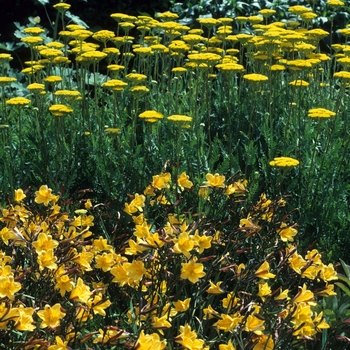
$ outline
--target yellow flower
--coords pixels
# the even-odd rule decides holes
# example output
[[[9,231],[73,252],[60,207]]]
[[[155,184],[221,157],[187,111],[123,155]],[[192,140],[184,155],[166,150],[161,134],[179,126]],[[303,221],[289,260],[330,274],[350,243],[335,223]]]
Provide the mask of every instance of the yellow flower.
[[[276,13],[276,10],[270,9],[263,9],[259,11],[258,11],[262,16],[263,14],[263,17],[267,18]]]
[[[56,343],[56,345],[52,345],[48,347],[48,350],[68,350],[68,341],[64,341],[58,336],[55,337]]]
[[[171,180],[171,174],[169,173],[161,173],[163,174],[153,176],[152,179],[152,187],[159,190],[167,188],[169,188],[170,185],[169,184]]]
[[[288,225],[286,223],[282,223],[279,229],[277,229],[277,233],[279,234],[282,241],[285,242],[289,242],[287,241],[293,242],[294,240],[293,236],[297,235],[298,231],[294,228],[290,226],[286,226]]]
[[[219,346],[219,350],[235,350],[235,348],[232,343],[231,340],[226,344],[220,344]]]
[[[268,79],[268,77],[264,75],[260,74],[253,73],[251,74],[246,74],[242,77],[245,79],[251,82],[260,82],[267,81]]]
[[[255,344],[252,350],[274,350],[275,346],[273,345],[275,345],[271,335],[268,336],[264,334],[257,336],[253,338],[253,340]]]
[[[55,104],[50,107],[49,106],[49,111],[55,116],[60,117],[65,115],[66,114],[73,112],[73,110],[72,108],[62,104]]]
[[[259,290],[257,294],[259,296],[260,296],[263,301],[265,300],[267,296],[271,294],[271,289],[267,283],[262,280],[258,283],[258,288]]]
[[[206,274],[203,270],[205,269],[204,268],[203,264],[199,263],[196,262],[198,258],[194,257],[187,263],[182,263],[181,276],[180,274],[181,279],[187,279],[193,284],[197,283],[199,279],[205,276]]]
[[[57,257],[54,254],[53,249],[49,249],[51,250],[44,250],[39,253],[38,254],[37,260],[38,262],[40,271],[44,270],[46,268],[50,270],[54,270],[57,268],[57,264],[55,262],[57,261]]]
[[[289,83],[289,85],[291,85],[297,87],[305,87],[309,86],[309,83],[303,80],[299,79],[300,80],[295,80]]]
[[[83,283],[85,282],[79,276],[78,281],[75,287],[72,291],[69,298],[73,300],[77,300],[83,303],[87,304],[89,302],[88,301],[92,295],[92,292],[90,291],[90,287]]]
[[[34,310],[31,306],[26,308],[21,305],[17,309],[18,315],[16,319],[15,320],[14,326],[16,330],[23,331],[32,331],[37,327],[33,324],[34,322],[33,318],[32,316],[34,312]]]
[[[50,48],[48,49],[44,49],[39,52],[41,56],[48,58],[50,60],[54,59],[55,58],[63,55],[63,53],[62,51],[57,49]]]
[[[55,92],[55,96],[62,96],[67,98],[71,98],[77,100],[81,95],[79,91],[75,90],[58,90]]]
[[[54,289],[59,291],[62,297],[64,297],[65,293],[68,292],[72,291],[74,287],[74,283],[73,281],[68,275],[64,274],[63,275],[56,277],[56,283]]]
[[[106,316],[106,312],[105,309],[106,309],[111,305],[111,301],[105,298],[103,300],[103,297],[101,293],[97,293],[92,300],[90,299],[87,304],[89,308],[91,308],[95,314],[98,314],[104,317]]]
[[[269,272],[270,267],[268,262],[266,260],[259,268],[255,273],[256,276],[263,279],[267,279],[274,278],[276,275]]]
[[[144,330],[142,330],[140,334],[135,347],[139,350],[161,350],[165,348],[166,346],[166,341],[164,340],[161,341],[159,335],[155,333],[146,335],[144,334]]]
[[[135,73],[130,73],[126,75],[126,79],[127,79],[133,82],[138,83],[147,79],[147,76],[143,74]]]
[[[109,271],[114,264],[115,264],[114,255],[113,253],[107,253],[105,252],[101,254],[103,255],[96,255],[95,257],[95,261],[96,263],[95,268],[99,268],[103,270],[105,272]]]
[[[299,15],[306,12],[311,12],[311,9],[304,6],[298,5],[294,5],[296,6],[290,6],[288,10],[288,12],[292,12],[291,13]]]
[[[189,180],[189,176],[185,173],[187,172],[182,172],[179,176],[177,180],[177,183],[181,190],[182,191],[184,191],[185,188],[189,188],[188,189],[193,187],[193,183]]]
[[[99,41],[105,42],[110,39],[114,37],[116,37],[115,36],[114,32],[107,30],[102,30],[98,31],[92,35],[93,38]]]
[[[29,46],[34,46],[43,42],[44,40],[44,38],[37,36],[28,36],[30,37],[21,38],[21,41],[27,44],[29,44]]]
[[[66,313],[61,311],[61,305],[57,302],[55,305],[51,307],[50,305],[46,304],[43,310],[38,311],[37,314],[42,321],[40,325],[40,328],[45,328],[49,327],[52,328],[58,327],[60,324],[61,319],[66,315]]]
[[[320,276],[324,281],[328,282],[334,280],[338,280],[337,272],[335,270],[333,264],[330,263],[329,265],[323,265],[321,271]]]
[[[194,331],[192,331],[191,326],[186,323],[185,326],[180,326],[180,334],[175,338],[175,342],[179,343],[180,344],[186,349],[194,349],[192,350],[199,349],[203,349],[204,341],[200,339],[197,339],[197,333]]]
[[[15,293],[19,291],[22,287],[20,283],[14,281],[14,277],[11,275],[7,275],[9,276],[0,276],[0,298],[4,298],[6,297],[10,299],[10,300],[14,300],[15,294]]]
[[[128,282],[134,283],[132,282],[136,281],[141,281],[143,277],[147,271],[145,267],[143,262],[140,260],[135,260],[131,263],[125,263],[127,274],[128,278],[132,280]]]
[[[63,2],[59,2],[61,3],[58,3],[52,6],[56,9],[61,12],[64,12],[70,9],[71,5]]]
[[[188,310],[190,306],[191,298],[188,298],[184,300],[179,300],[175,302],[173,302],[174,308],[177,312],[184,312]]]
[[[192,117],[187,116],[183,115],[171,115],[166,118],[170,121],[177,122],[190,122],[192,121]]]
[[[49,202],[53,200],[55,196],[51,193],[53,191],[46,185],[42,185],[39,189],[39,190],[35,192],[35,194],[36,196],[34,201],[39,204],[43,204],[42,203],[46,206],[48,206]]]
[[[331,111],[324,108],[316,108],[314,109],[310,109],[308,112],[308,116],[312,118],[329,118],[337,115],[336,114],[336,113]]]
[[[97,51],[91,51],[83,53],[82,52],[81,56],[84,60],[85,59],[90,62],[98,62],[104,58],[107,57],[107,54],[103,52]]]
[[[52,239],[52,236],[44,232],[40,232],[38,236],[36,241],[32,243],[37,253],[38,254],[42,252],[42,251],[46,251],[55,249],[58,245],[59,244],[58,241]]]
[[[195,243],[193,239],[193,235],[189,235],[189,233],[185,231],[184,231],[179,234],[178,239],[174,239],[175,244],[173,248],[175,253],[178,254],[183,254],[188,258],[190,257],[190,253],[194,247]]]
[[[15,97],[6,101],[7,106],[8,105],[15,106],[23,106],[28,105],[31,101],[28,99],[21,97]]]
[[[254,314],[250,314],[247,318],[245,325],[243,329],[244,330],[246,331],[255,333],[257,335],[262,335],[262,331],[265,329],[264,324],[265,320],[260,317],[259,317]]]
[[[226,314],[222,314],[221,313],[220,318],[217,322],[213,324],[213,327],[216,327],[218,330],[222,330],[227,332],[234,331],[235,328],[239,325],[243,318],[237,311],[237,313],[230,315]]]
[[[163,114],[160,113],[154,110],[148,110],[144,112],[140,114],[139,113],[139,118],[144,119],[162,119],[164,118]]]
[[[0,77],[0,84],[2,85],[9,84],[13,82],[16,82],[17,80],[16,78],[8,77]]]
[[[198,249],[199,254],[202,254],[205,249],[207,249],[211,248],[211,242],[213,238],[212,236],[202,235],[201,237],[198,233],[198,230],[196,230],[196,232],[194,236],[194,240],[197,251]]]
[[[153,320],[152,321],[152,328],[160,330],[167,328],[168,328],[172,327],[171,323],[168,320],[168,316],[167,314],[161,317],[154,316]]]
[[[272,161],[270,161],[270,165],[275,167],[293,167],[299,165],[299,161],[293,158],[287,157],[277,157]]]
[[[23,191],[22,189],[17,189],[16,191],[15,189],[14,201],[17,202],[21,202],[25,197],[26,199],[26,196]]]
[[[46,76],[48,77],[44,78],[44,82],[45,81],[49,83],[57,83],[62,81],[62,77],[58,76]]]
[[[212,187],[224,188],[225,186],[224,181],[225,183],[225,177],[224,175],[220,175],[217,173],[213,174],[209,173],[205,175],[207,176],[206,177],[207,181],[203,183],[205,183],[205,185]]]
[[[346,81],[350,80],[350,72],[346,71],[340,71],[335,73],[334,73],[333,77]]]
[[[306,284],[304,283],[303,287],[300,287],[299,285],[299,291],[298,293],[293,300],[293,303],[299,304],[297,303],[303,303],[312,306],[318,305],[317,304],[314,300],[314,295],[312,291],[308,290]]]
[[[337,7],[339,7],[344,6],[344,2],[337,0],[328,0],[326,4],[330,6]]]
[[[280,287],[280,293],[276,298],[275,296],[274,300],[290,300],[290,297],[288,296],[289,290],[290,289],[287,289],[282,291]]]
[[[210,280],[209,283],[210,283],[210,287],[205,291],[209,294],[219,295],[220,294],[224,294],[225,292],[220,286],[222,283],[222,281],[220,281],[215,284]]]
[[[242,72],[245,70],[243,66],[239,64],[233,63],[224,63],[216,65],[216,68],[223,71],[224,72],[228,72],[235,73]]]

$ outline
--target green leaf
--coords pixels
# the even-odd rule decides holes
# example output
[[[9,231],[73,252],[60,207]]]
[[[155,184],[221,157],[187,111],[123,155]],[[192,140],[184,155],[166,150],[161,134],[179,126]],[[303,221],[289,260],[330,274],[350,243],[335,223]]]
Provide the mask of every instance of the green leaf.
[[[347,277],[350,279],[350,266],[345,263],[341,258],[340,260],[341,264]]]
[[[350,297],[350,289],[346,287],[343,283],[336,282],[335,285],[336,285],[342,290]],[[335,299],[336,301],[336,298]]]

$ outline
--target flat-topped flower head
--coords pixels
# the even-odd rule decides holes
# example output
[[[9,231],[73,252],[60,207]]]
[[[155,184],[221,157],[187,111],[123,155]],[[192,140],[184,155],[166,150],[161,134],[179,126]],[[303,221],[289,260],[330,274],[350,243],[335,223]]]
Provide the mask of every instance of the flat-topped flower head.
[[[121,129],[119,128],[106,128],[105,130],[105,134],[108,135],[117,135],[121,134]]]
[[[73,112],[73,109],[70,107],[63,104],[53,104],[49,109],[49,111],[54,115],[52,116],[61,117],[69,113]]]
[[[350,72],[346,71],[340,71],[335,73],[334,73],[333,77],[342,80],[347,83],[349,80],[350,82]]]
[[[44,84],[36,83],[31,83],[33,84],[29,84],[27,87],[28,90],[34,92],[39,92],[37,93],[43,92],[45,88]]]
[[[98,62],[104,58],[107,57],[107,54],[103,52],[99,51],[90,51],[82,54],[81,57],[82,57],[88,61],[94,62]]]
[[[276,12],[276,10],[270,9],[263,9],[259,11],[258,11],[263,17],[267,18],[275,14]]]
[[[157,18],[162,20],[165,21],[172,21],[177,19],[180,17],[175,13],[173,13],[169,11],[161,13],[160,13],[156,16]]]
[[[29,45],[30,46],[34,46],[39,44],[43,42],[44,40],[45,39],[39,36],[29,36],[27,37],[21,38],[21,41]]]
[[[58,90],[55,92],[55,96],[61,96],[68,99],[78,100],[80,98],[81,94],[78,90]]]
[[[311,12],[311,9],[304,6],[298,5],[293,6],[289,7],[288,12],[298,15],[299,15],[306,12]]]
[[[328,118],[336,116],[336,113],[327,109],[323,108],[317,108],[313,109],[310,109],[308,112],[308,116],[312,118]]]
[[[135,73],[130,73],[126,75],[126,79],[131,81],[137,83],[141,82],[147,79],[147,76],[143,74]]]
[[[0,77],[0,85],[3,85],[10,84],[17,81],[17,79],[12,77]]]
[[[209,28],[216,27],[214,26],[220,25],[220,21],[216,19],[212,18],[197,18],[197,21],[202,25]]]
[[[102,84],[102,87],[110,89],[116,89],[114,88],[124,89],[129,84],[121,80],[117,79],[112,79]]]
[[[295,80],[289,83],[289,85],[291,85],[297,87],[305,87],[309,86],[309,83],[303,80],[299,79],[300,80]]]
[[[54,7],[54,8],[60,12],[64,13],[65,12],[69,10],[71,6],[70,4],[63,2],[59,2],[61,3],[58,3],[52,6]]]
[[[299,165],[299,161],[293,158],[289,157],[277,157],[272,161],[269,162],[270,166],[277,167],[294,167]]]
[[[345,5],[344,2],[343,2],[339,0],[328,0],[326,4],[327,5],[331,7],[341,7]]]
[[[46,76],[48,77],[44,78],[44,81],[50,83],[57,83],[62,81],[62,77],[58,76]]]
[[[242,72],[245,70],[243,66],[239,64],[233,63],[224,63],[216,65],[216,69],[217,68],[222,71],[225,72],[237,73]]]
[[[150,91],[146,86],[138,85],[136,86],[135,86],[131,88],[130,87],[130,92],[135,95],[141,96],[148,93]]]
[[[107,30],[100,30],[92,35],[92,37],[96,40],[103,42],[105,42],[116,36],[115,35],[114,32]]]
[[[39,27],[29,27],[24,29],[23,28],[23,33],[27,34],[36,35],[46,32],[45,31],[43,28]]]
[[[154,110],[148,110],[144,112],[140,114],[139,113],[139,118],[144,119],[163,119],[164,117],[164,115],[159,112],[158,112]]]
[[[187,71],[187,69],[183,67],[174,67],[173,69],[172,67],[172,72],[176,75],[182,75],[186,73]]]
[[[253,73],[251,74],[246,74],[242,77],[246,80],[250,82],[263,82],[268,80],[268,77],[264,75],[260,74]]]
[[[2,64],[7,63],[13,59],[13,58],[10,54],[0,53],[0,64]]]
[[[192,121],[192,117],[184,115],[172,115],[167,117],[167,120],[177,123],[177,122],[182,123],[188,123]]]
[[[15,97],[6,101],[7,106],[8,105],[15,106],[24,106],[28,105],[31,101],[29,99],[22,97]]]
[[[49,59],[52,59],[63,55],[63,52],[60,50],[52,48],[48,48],[39,51],[40,55]]]

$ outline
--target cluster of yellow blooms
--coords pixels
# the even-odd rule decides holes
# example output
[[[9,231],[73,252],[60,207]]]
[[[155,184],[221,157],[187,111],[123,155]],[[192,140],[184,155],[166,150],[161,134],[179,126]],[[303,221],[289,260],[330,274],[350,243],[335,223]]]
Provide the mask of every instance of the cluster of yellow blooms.
[[[77,24],[69,24],[59,34],[63,42],[53,41],[43,45],[44,39],[41,35],[46,31],[39,26],[25,28],[24,33],[29,35],[21,39],[31,50],[33,59],[25,64],[30,66],[22,71],[33,81],[27,89],[34,94],[45,94],[48,90],[48,84],[62,84],[62,77],[51,75],[52,68],[57,66],[61,71],[72,62],[66,55],[74,55],[74,60],[84,67],[95,66],[102,60],[107,60],[107,66],[111,79],[101,85],[114,93],[126,90],[135,96],[139,97],[150,92],[150,88],[139,83],[144,82],[158,81],[160,77],[155,69],[153,73],[154,60],[164,59],[167,63],[170,57],[174,66],[172,71],[175,76],[180,72],[186,74],[187,70],[198,69],[207,71],[209,77],[215,77],[214,68],[223,74],[236,74],[245,72],[242,59],[235,56],[246,50],[246,55],[253,67],[260,72],[249,72],[243,76],[247,82],[263,82],[272,78],[271,72],[289,68],[290,71],[312,74],[322,68],[322,64],[330,60],[330,56],[317,52],[317,47],[320,40],[330,34],[321,29],[306,29],[308,24],[318,16],[309,8],[302,6],[292,6],[287,10],[296,17],[296,21],[262,23],[275,14],[275,10],[261,9],[258,16],[241,16],[234,18],[198,18],[201,29],[193,29],[177,22],[178,15],[170,12],[160,13],[156,19],[142,15],[136,17],[116,12],[110,16],[118,22],[117,35],[109,30],[101,30],[94,33]],[[342,81],[346,80],[348,61],[346,45],[335,44],[337,62],[346,69],[333,75]],[[62,99],[61,103],[54,104],[47,109],[55,116],[63,116],[73,112],[74,106],[67,105],[68,100],[61,93],[54,91],[54,95]],[[254,34],[233,34],[234,23],[251,26]],[[9,105],[27,105],[29,100],[13,98],[5,102]],[[137,73],[128,73],[126,67],[133,58],[139,68]],[[63,14],[70,8],[69,4],[59,3],[53,6]],[[159,117],[146,118],[140,115],[146,122],[154,123],[161,120],[162,112],[154,111]],[[342,5],[342,1],[330,1],[326,4],[335,10]],[[140,40],[135,44],[135,37],[129,35],[131,30],[137,30],[141,33]],[[76,97],[69,101],[81,100],[81,91],[71,90],[70,95]],[[0,84],[11,84],[16,78],[0,77]],[[1,54],[0,63],[7,62],[13,58],[7,54]],[[102,43],[103,47],[96,43],[85,41],[90,38]],[[293,58],[294,52],[298,52],[298,59]],[[347,35],[346,27],[340,34]],[[205,37],[205,29],[210,33]],[[235,48],[235,44],[239,44],[239,49]],[[297,80],[294,85],[300,86]],[[164,120],[173,120],[171,117]],[[307,82],[301,85],[306,86]]]
[[[28,331],[51,349],[66,349],[75,341],[87,342],[91,338],[94,344],[114,345],[132,341],[140,349],[163,349],[172,341],[190,350],[209,349],[214,333],[195,331],[192,315],[203,318],[201,323],[222,334],[219,343],[220,350],[233,350],[237,341],[232,332],[242,332],[246,344],[253,344],[253,350],[272,349],[279,341],[279,333],[283,329],[289,330],[295,339],[308,339],[329,326],[322,315],[314,310],[318,298],[335,295],[333,281],[338,278],[332,264],[323,265],[319,251],[313,250],[302,256],[297,252],[297,247],[288,243],[293,241],[297,231],[294,226],[277,220],[276,208],[283,208],[286,203],[282,198],[275,202],[263,195],[247,217],[240,220],[239,227],[235,229],[217,225],[209,227],[205,216],[196,221],[184,208],[178,213],[169,211],[177,196],[182,201],[197,188],[197,200],[210,206],[217,196],[226,199],[225,205],[242,199],[246,192],[246,181],[238,180],[228,184],[224,175],[208,173],[202,185],[197,187],[183,171],[173,184],[171,173],[156,174],[143,194],[135,194],[130,202],[126,203],[124,210],[132,219],[134,226],[133,235],[119,252],[103,238],[93,239],[94,216],[89,214],[93,207],[90,200],[86,201],[83,209],[76,210],[73,220],[58,205],[60,199],[45,184],[35,193],[34,202],[44,207],[39,210],[32,210],[24,203],[27,196],[21,188],[15,191],[14,204],[2,209],[0,295],[0,330]],[[126,312],[125,327],[120,319],[117,327],[112,325],[83,337],[75,323],[86,324],[97,315],[105,316],[112,303],[109,294],[109,288],[115,283],[129,296],[132,307]],[[253,261],[241,262],[239,251],[249,252],[255,239],[273,222],[279,222],[268,244],[278,249],[283,261],[278,264],[273,255],[268,255],[257,246],[255,254],[266,258],[264,262]],[[152,210],[168,214],[161,226],[150,223]],[[269,312],[280,319],[284,327],[271,331]],[[283,281],[283,277],[293,273],[300,278],[302,285]],[[55,340],[49,335],[40,337],[38,328],[55,330]],[[127,324],[136,326],[140,330],[137,336]],[[41,284],[44,295],[34,288],[33,284]],[[247,244],[240,242],[244,236]],[[317,291],[310,288],[317,285]],[[33,338],[27,339],[29,345]]]

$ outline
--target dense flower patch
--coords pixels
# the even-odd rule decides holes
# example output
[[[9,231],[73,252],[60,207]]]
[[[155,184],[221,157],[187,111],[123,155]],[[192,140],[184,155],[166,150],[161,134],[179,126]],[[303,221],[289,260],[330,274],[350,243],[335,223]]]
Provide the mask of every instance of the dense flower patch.
[[[272,349],[282,346],[292,347],[318,337],[323,330],[329,327],[322,313],[317,310],[318,301],[335,294],[333,282],[338,278],[332,264],[325,265],[319,252],[315,249],[302,255],[293,241],[298,231],[286,209],[286,202],[282,197],[272,201],[263,194],[254,206],[243,209],[247,183],[238,178],[230,180],[219,174],[208,174],[202,184],[193,184],[185,172],[173,181],[170,173],[156,174],[142,194],[135,193],[125,205],[123,216],[131,218],[132,234],[122,247],[113,247],[104,237],[94,237],[94,207],[89,199],[72,217],[59,206],[61,199],[45,185],[33,194],[15,190],[14,203],[2,209],[1,224],[1,301],[0,318],[3,343],[13,347],[60,349],[77,348],[89,343],[110,348],[134,346],[139,349],[162,349],[179,345],[186,349]],[[215,208],[221,205],[226,217],[221,221],[215,219]]]

